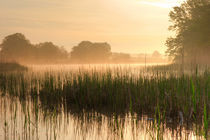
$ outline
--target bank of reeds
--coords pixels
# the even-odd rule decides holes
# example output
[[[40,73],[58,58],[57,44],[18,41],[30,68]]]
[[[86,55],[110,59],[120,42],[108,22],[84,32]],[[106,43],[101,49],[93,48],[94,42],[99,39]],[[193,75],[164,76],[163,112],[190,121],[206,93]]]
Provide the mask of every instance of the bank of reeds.
[[[58,110],[64,107],[66,111],[72,109],[83,110],[92,110],[100,112],[121,113],[125,113],[129,112],[134,113],[154,113],[158,109],[162,116],[167,116],[162,119],[170,118],[171,119],[175,119],[179,118],[179,112],[183,113],[184,122],[201,120],[205,117],[205,125],[208,124],[208,117],[210,105],[210,74],[207,69],[203,74],[198,75],[194,74],[190,75],[179,75],[171,73],[160,72],[155,70],[151,71],[149,75],[145,76],[140,74],[134,76],[128,72],[124,72],[120,69],[116,70],[103,72],[97,71],[78,71],[77,73],[73,72],[45,72],[41,74],[32,72],[0,73],[0,90],[2,95],[7,95],[19,97],[22,100],[30,99],[39,101],[42,107],[51,110]]]

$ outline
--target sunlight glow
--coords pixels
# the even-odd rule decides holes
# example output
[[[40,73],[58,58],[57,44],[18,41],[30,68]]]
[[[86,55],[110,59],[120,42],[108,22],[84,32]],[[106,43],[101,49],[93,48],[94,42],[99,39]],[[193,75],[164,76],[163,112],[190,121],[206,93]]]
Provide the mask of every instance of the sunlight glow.
[[[185,0],[104,0],[106,1],[98,0],[18,0],[0,0],[0,10],[1,8],[0,17],[0,41],[7,35],[17,32],[20,32],[27,36],[34,43],[38,42],[51,41],[60,46],[65,46],[69,52],[73,47],[83,40],[87,40],[95,42],[107,42],[112,45],[112,50],[116,52],[127,52],[132,53],[141,52],[145,52],[151,53],[156,50],[164,54],[166,48],[163,47],[166,39],[170,34],[167,29],[170,24],[168,20],[169,19],[168,14],[173,6],[179,5],[180,2]]]
[[[171,8],[177,6],[179,6],[182,1],[183,0],[140,0],[139,2],[140,4],[149,5],[157,7],[166,8]]]

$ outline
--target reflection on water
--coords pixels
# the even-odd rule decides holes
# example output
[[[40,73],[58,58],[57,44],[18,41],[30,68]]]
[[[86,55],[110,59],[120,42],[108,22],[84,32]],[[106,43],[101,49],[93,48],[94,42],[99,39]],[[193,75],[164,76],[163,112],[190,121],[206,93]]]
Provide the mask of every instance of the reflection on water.
[[[199,131],[200,126],[194,125],[189,128],[185,126],[179,126],[174,128],[173,123],[170,125],[163,123],[159,123],[152,118],[150,118],[145,115],[138,116],[137,114],[108,114],[104,113],[104,114],[93,112],[79,111],[81,112],[70,110],[72,111],[63,110],[50,112],[41,108],[39,103],[35,101],[21,101],[17,99],[13,98],[2,97],[0,100],[0,139],[15,140],[42,139],[40,140],[49,139],[56,139],[65,140],[69,139],[82,140],[84,139],[89,140],[97,139],[95,140],[121,139],[130,140],[143,139],[147,140],[150,139],[161,139],[161,138],[169,140],[170,139],[187,139],[191,140],[196,139],[202,139],[202,136],[196,135]]]

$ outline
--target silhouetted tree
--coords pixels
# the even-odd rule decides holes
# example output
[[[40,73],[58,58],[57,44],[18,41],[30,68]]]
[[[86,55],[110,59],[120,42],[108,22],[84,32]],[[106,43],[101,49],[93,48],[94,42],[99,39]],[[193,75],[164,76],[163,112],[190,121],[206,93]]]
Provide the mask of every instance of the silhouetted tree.
[[[71,56],[72,60],[77,61],[75,62],[88,63],[95,63],[108,62],[111,55],[111,48],[109,44],[107,43],[93,43],[89,41],[82,41],[82,42],[78,44],[78,46],[73,47],[71,52]]]
[[[186,0],[188,1],[184,2],[181,6],[172,8],[174,9],[169,13],[170,19],[170,20],[173,24],[173,25],[169,27],[169,30],[175,31],[176,33],[175,37],[171,37],[167,39],[166,44],[168,48],[166,52],[169,56],[171,56],[175,59],[173,60],[182,61],[184,64],[184,58],[188,60],[185,60],[186,61],[192,61],[196,63],[197,60],[202,58],[206,59],[208,56],[210,52],[210,0]]]
[[[20,33],[17,33],[10,35],[4,38],[2,44],[1,43],[2,48],[1,52],[6,58],[7,59],[12,59],[18,61],[24,60],[26,58],[30,57],[30,51],[32,47],[32,46],[29,40],[25,38],[26,37],[22,34]]]
[[[36,57],[39,61],[46,62],[51,62],[58,61],[63,59],[67,59],[68,55],[68,53],[64,48],[60,48],[52,43],[53,42],[43,42],[45,43],[41,43],[37,45],[35,45],[36,48],[35,53]]]
[[[51,42],[46,42],[35,45],[31,44],[30,42],[23,34],[19,33],[15,33],[4,38],[2,44],[0,44],[1,48],[2,47],[0,51],[0,59],[3,60],[7,60],[28,63],[51,63],[60,62],[68,59],[68,53],[63,47],[59,47],[55,45]]]

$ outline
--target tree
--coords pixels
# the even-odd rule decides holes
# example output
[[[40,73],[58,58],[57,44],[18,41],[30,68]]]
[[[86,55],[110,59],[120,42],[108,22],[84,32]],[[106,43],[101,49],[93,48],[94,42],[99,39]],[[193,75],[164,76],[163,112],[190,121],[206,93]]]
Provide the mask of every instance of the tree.
[[[2,44],[1,43],[2,48],[1,53],[5,55],[4,56],[8,59],[12,59],[17,61],[25,59],[25,58],[30,56],[30,50],[32,46],[29,40],[25,38],[26,37],[22,34],[20,33],[17,33],[10,35],[4,38]]]
[[[39,59],[40,61],[47,62],[45,61],[50,62],[55,61],[63,59],[66,59],[68,55],[67,51],[63,48],[60,48],[52,43],[53,42],[43,42],[45,43],[41,43],[35,46],[37,50],[36,51],[36,55],[37,59]]]
[[[63,47],[59,47],[50,42],[39,43],[38,45],[34,45],[30,43],[30,42],[24,35],[20,33],[16,33],[8,36],[4,38],[2,44],[0,44],[0,59],[3,60],[10,60],[19,62],[30,63],[49,63],[60,62],[67,58],[68,57],[68,53]]]
[[[73,47],[71,52],[71,56],[72,60],[83,63],[95,63],[104,62],[108,62],[109,59],[111,55],[111,48],[109,44],[107,43],[93,43],[89,41],[82,41],[82,42],[78,44],[78,46]]]
[[[204,57],[206,60],[206,56],[208,56],[210,52],[210,0],[188,0],[181,5],[181,6],[172,8],[174,9],[169,13],[170,19],[170,21],[174,24],[168,28],[170,29],[168,30],[174,31],[176,32],[175,37],[171,37],[167,39],[166,44],[167,48],[168,48],[166,52],[168,55],[173,57],[175,61],[182,61],[182,63],[189,61],[197,62],[201,62]]]

